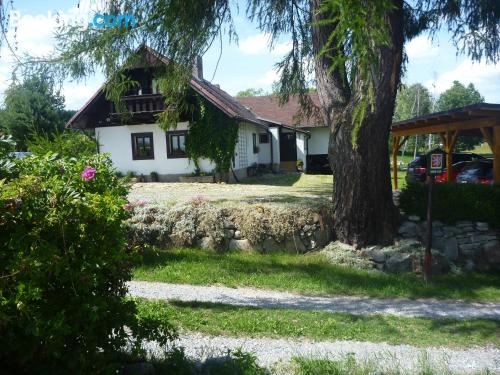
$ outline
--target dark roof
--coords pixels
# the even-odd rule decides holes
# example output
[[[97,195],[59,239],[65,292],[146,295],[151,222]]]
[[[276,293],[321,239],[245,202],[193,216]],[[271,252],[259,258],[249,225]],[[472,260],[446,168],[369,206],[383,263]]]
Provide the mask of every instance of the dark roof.
[[[250,122],[263,127],[267,129],[267,125],[250,111],[218,86],[198,77],[192,76],[190,83],[191,88],[192,88],[231,118],[238,120]],[[76,112],[66,124],[66,127],[71,127],[74,122],[87,110],[87,108],[104,94],[104,83],[99,89],[85,104],[80,110]],[[146,51],[148,60],[158,60],[165,64],[170,63],[170,60],[146,45],[142,45],[135,53],[139,53],[143,48]]]
[[[460,130],[470,131],[470,134],[478,132],[476,130],[488,123],[489,124],[491,119],[496,119],[500,118],[500,104],[484,103],[480,103],[453,109],[445,111],[437,112],[393,123],[390,130],[394,133],[406,133],[419,134],[441,132],[443,127],[450,126],[456,126],[464,128]]]
[[[300,112],[300,108],[299,99],[297,95],[290,96],[289,101],[280,107],[277,97],[273,95],[269,95],[267,96],[245,97],[237,97],[236,99],[247,108],[256,114],[261,119],[276,123],[298,128],[317,127],[324,126],[322,119],[318,116],[314,116],[304,119],[297,118]],[[314,105],[318,107],[320,106],[318,94],[316,93],[310,93],[309,95]]]

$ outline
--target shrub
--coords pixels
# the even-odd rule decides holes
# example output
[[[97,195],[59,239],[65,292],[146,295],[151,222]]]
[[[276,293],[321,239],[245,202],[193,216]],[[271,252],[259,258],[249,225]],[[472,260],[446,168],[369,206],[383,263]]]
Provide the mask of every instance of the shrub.
[[[123,207],[127,191],[115,175],[109,159],[103,155],[94,155],[86,159],[65,159],[50,153],[42,157],[34,156],[19,162],[20,176],[0,186],[0,341],[2,370],[8,373],[91,373],[112,371],[115,355],[127,346],[133,354],[141,354],[140,343],[143,337],[159,338],[163,342],[170,338],[171,327],[157,321],[152,316],[137,320],[135,302],[124,299],[127,290],[125,282],[131,278],[132,252],[127,251],[123,222],[129,214]]]
[[[85,134],[80,132],[67,130],[66,132],[52,134],[50,137],[45,134],[35,134],[28,142],[28,148],[33,154],[42,156],[50,152],[59,154],[60,156],[67,157],[82,157],[91,155],[96,153],[97,149],[96,141]]]
[[[444,183],[434,185],[433,200],[433,218],[451,224],[461,220],[466,220],[486,222],[496,228],[500,228],[500,186],[495,185],[471,184],[452,184]],[[402,191],[400,197],[400,207],[407,215],[417,215],[421,217],[426,217],[428,186],[420,183],[413,183],[406,186]]]

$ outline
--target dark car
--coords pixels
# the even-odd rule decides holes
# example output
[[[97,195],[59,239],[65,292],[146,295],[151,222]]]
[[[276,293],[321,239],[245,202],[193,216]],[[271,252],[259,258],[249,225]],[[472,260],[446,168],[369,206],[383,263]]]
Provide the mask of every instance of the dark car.
[[[464,169],[464,167],[471,162],[463,161],[462,162],[454,163],[452,166],[452,172],[451,181],[455,183],[457,175]],[[441,183],[448,182],[448,173],[446,169],[440,175],[436,175],[434,180],[438,183]]]
[[[467,163],[462,172],[457,175],[456,182],[459,183],[476,183],[491,184],[493,181],[493,164],[492,160],[484,159],[486,160],[477,160]]]
[[[424,182],[426,178],[427,168],[427,157],[424,153],[424,155],[419,155],[408,164],[406,179],[407,184],[408,183],[417,181]],[[482,160],[486,160],[483,156],[471,153],[454,153],[452,160],[454,164],[460,162],[465,161]]]

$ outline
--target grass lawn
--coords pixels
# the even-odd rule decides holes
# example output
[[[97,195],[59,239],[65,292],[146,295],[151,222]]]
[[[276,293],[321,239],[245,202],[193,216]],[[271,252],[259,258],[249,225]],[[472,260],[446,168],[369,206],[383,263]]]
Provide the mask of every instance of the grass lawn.
[[[479,320],[461,321],[442,319],[408,318],[378,315],[361,317],[348,314],[296,310],[292,309],[266,309],[247,307],[238,307],[220,304],[172,301],[174,302],[139,300],[139,314],[143,313],[155,315],[184,330],[214,335],[264,337],[290,337],[295,338],[304,337],[316,340],[350,340],[376,342],[386,342],[392,344],[409,344],[419,346],[437,346],[466,347],[491,344],[500,347],[500,321]]]
[[[142,263],[135,268],[134,279],[140,280],[205,285],[219,284],[233,287],[240,286],[284,290],[314,294],[327,294],[360,295],[385,298],[390,297],[456,299],[483,301],[500,301],[500,273],[484,274],[445,275],[436,277],[428,285],[418,276],[410,274],[389,274],[351,269],[330,264],[321,254],[297,255],[286,254],[220,253],[198,249],[171,249],[169,250],[146,250]]]

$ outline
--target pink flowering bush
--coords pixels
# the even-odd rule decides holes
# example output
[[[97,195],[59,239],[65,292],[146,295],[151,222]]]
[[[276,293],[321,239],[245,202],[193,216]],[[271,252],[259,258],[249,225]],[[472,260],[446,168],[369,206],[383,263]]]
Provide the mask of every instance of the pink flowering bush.
[[[43,156],[32,156],[19,164],[19,176],[0,185],[0,362],[4,373],[59,373],[69,374],[114,373],[120,369],[118,355],[127,344],[133,353],[141,353],[140,342],[144,338],[158,340],[163,344],[173,337],[171,327],[157,321],[137,318],[135,302],[126,299],[126,281],[131,280],[131,267],[136,255],[127,247],[123,222],[131,215],[125,210],[127,189],[116,176],[109,158],[101,154],[82,159],[61,158],[54,154],[49,153]]]
[[[89,181],[93,179],[95,175],[96,169],[88,166],[85,168],[81,174],[82,178],[86,181]]]

